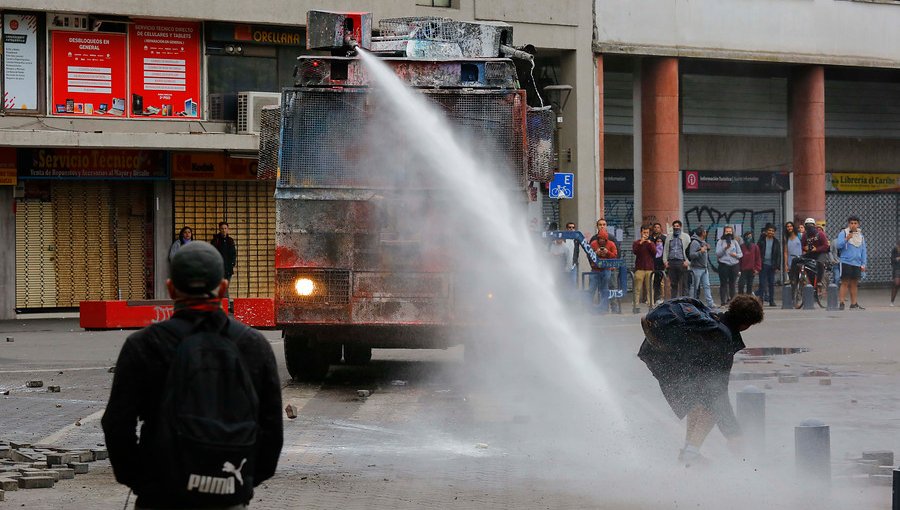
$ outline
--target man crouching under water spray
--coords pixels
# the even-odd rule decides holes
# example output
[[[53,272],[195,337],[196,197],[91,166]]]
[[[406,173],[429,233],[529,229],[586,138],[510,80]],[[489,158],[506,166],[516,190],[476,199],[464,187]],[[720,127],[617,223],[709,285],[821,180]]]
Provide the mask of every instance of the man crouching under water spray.
[[[762,321],[764,315],[762,302],[754,296],[741,294],[734,297],[726,312],[720,314],[712,311],[693,298],[677,298],[666,301],[642,318],[642,326],[646,336],[638,354],[658,381],[663,394],[674,412],[680,418],[687,416],[686,442],[677,459],[687,467],[705,460],[700,454],[700,448],[713,426],[717,424],[733,452],[739,452],[741,431],[729,399],[728,386],[735,353],[744,348],[741,332]]]

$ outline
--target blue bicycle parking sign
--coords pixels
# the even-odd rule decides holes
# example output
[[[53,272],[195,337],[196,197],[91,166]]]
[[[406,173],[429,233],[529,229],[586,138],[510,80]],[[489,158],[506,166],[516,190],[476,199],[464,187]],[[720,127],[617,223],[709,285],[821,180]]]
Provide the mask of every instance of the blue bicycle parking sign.
[[[549,197],[559,199],[572,199],[574,196],[574,173],[555,173],[553,178],[549,186]]]

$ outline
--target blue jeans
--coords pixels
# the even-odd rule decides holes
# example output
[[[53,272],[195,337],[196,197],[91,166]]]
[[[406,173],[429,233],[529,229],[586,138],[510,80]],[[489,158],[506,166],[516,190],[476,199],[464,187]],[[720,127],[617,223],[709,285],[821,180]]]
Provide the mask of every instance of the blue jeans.
[[[773,303],[775,302],[774,295],[775,269],[772,265],[763,264],[762,269],[759,274],[760,280],[759,286],[757,294],[764,302]]]
[[[593,298],[596,292],[599,292],[600,303],[596,310],[601,313],[605,313],[609,311],[609,294],[610,270],[605,270],[601,271],[594,271],[589,274],[588,304],[593,307]]]
[[[712,296],[709,279],[709,272],[708,268],[692,268],[693,279],[691,289],[690,296],[693,297],[697,295],[698,289],[702,287],[706,304],[710,307],[715,307]]]

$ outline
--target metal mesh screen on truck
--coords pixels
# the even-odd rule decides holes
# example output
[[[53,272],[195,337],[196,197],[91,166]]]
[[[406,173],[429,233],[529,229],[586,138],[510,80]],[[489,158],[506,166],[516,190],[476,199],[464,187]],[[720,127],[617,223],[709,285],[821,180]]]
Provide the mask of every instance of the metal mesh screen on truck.
[[[280,130],[281,112],[280,106],[265,106],[261,108],[260,119],[259,150],[258,160],[257,179],[262,180],[274,180],[277,174]]]
[[[420,127],[399,125],[388,113],[380,109],[376,97],[363,88],[327,89],[299,88],[286,90],[282,101],[283,127],[278,187],[366,188],[438,187],[415,150],[410,150],[409,132]],[[524,186],[525,176],[526,124],[524,91],[439,89],[421,91],[444,110],[451,124],[456,127],[462,143],[471,150],[475,161],[484,164],[486,172],[498,167],[511,171],[515,186]]]
[[[527,114],[528,162],[527,176],[529,181],[548,182],[552,179],[555,166],[553,140],[553,134],[555,119],[555,113],[548,107],[542,108],[529,108]]]

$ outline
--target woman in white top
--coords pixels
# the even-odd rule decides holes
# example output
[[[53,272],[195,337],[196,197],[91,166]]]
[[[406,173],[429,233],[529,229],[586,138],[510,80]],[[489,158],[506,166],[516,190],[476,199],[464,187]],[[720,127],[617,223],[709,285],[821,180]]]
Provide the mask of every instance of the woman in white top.
[[[789,221],[785,223],[785,230],[784,253],[783,259],[785,266],[783,270],[783,274],[788,274],[793,260],[798,256],[802,255],[802,246],[800,237],[793,222]]]
[[[180,247],[192,241],[192,230],[189,226],[184,226],[180,231],[177,239],[173,243],[170,248],[168,259],[170,263]]]

